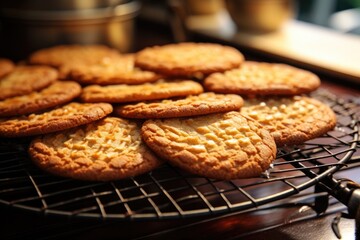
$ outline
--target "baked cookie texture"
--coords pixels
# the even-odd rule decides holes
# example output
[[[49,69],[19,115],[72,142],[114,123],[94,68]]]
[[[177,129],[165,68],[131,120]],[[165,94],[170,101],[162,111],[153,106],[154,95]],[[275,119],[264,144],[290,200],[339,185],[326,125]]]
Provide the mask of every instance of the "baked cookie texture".
[[[56,80],[57,80],[58,74],[56,70],[52,68],[45,66],[17,66],[11,73],[0,79],[0,100],[3,100],[7,98],[28,94],[34,91],[40,90],[48,86]]]
[[[308,71],[297,68],[284,64],[246,61],[238,68],[223,72],[224,73],[215,73],[208,76],[204,81],[204,88],[209,91],[220,93],[231,93],[245,95],[258,95],[262,96],[267,95],[296,95],[309,93],[317,89],[320,85],[320,80],[318,76]]]
[[[144,69],[160,73],[165,75],[176,76],[192,76],[200,74],[204,74],[205,75],[216,72],[223,72],[223,71],[238,67],[244,60],[244,56],[236,49],[231,47],[213,43],[202,43],[187,42],[183,43],[169,44],[166,45],[149,47],[139,51],[135,57],[135,65],[143,69]]]
[[[0,58],[0,78],[10,73],[15,68],[15,64],[9,59],[4,58]]]
[[[334,112],[324,104],[312,98],[301,96],[318,88],[320,84],[319,78],[310,72],[283,64],[244,61],[243,54],[233,47],[212,43],[202,43],[186,42],[146,48],[134,54],[121,54],[116,50],[103,45],[64,45],[47,48],[34,52],[28,59],[29,66],[16,66],[9,60],[0,58],[0,136],[9,138],[35,136],[28,150],[33,162],[46,171],[61,176],[90,181],[110,181],[134,176],[153,170],[165,159],[175,166],[200,176],[224,180],[260,176],[276,158],[276,147],[299,144],[320,136],[331,130],[337,124]],[[108,115],[114,110],[111,103],[116,104],[114,114],[128,119]],[[84,103],[71,102],[77,97]],[[88,85],[82,89],[79,84]],[[243,100],[239,95],[248,97]],[[55,81],[60,78],[67,81]],[[136,121],[130,118],[142,119]],[[201,81],[190,80],[196,78]]]
[[[126,54],[120,55],[109,58],[104,58],[95,63],[83,63],[69,64],[62,67],[60,71],[64,72],[68,72],[68,78],[76,81],[82,84],[87,85],[95,84],[100,85],[128,84],[140,84],[148,82],[153,82],[162,78],[162,76],[153,72],[149,71],[145,71],[135,67],[134,64],[134,54]]]
[[[142,141],[140,133],[140,126],[136,123],[124,119],[108,117],[101,120],[79,127],[68,130],[41,136],[32,141],[29,149],[29,153],[34,163],[42,169],[53,174],[76,179],[92,181],[106,181],[122,179],[142,174],[154,169],[162,163]]]
[[[80,45],[74,44],[72,45],[60,45],[42,49],[36,51],[30,55],[28,60],[30,64],[51,65],[49,66],[58,67],[69,64],[78,63],[78,62],[93,63],[98,61],[104,58],[110,57],[114,55],[118,55],[118,51],[115,50],[104,45]]]
[[[82,94],[80,95],[80,99],[84,102],[101,102],[118,103],[133,102],[153,100],[163,99],[168,98],[175,97],[179,97],[202,93],[203,89],[202,85],[194,81],[188,80],[178,80],[164,81],[160,80],[160,81],[138,85],[127,85],[123,84],[119,85],[110,85],[106,86],[92,85],[83,88]]]
[[[37,135],[49,133],[67,129],[85,124],[87,124],[100,119],[111,113],[113,109],[111,104],[106,103],[88,104],[73,102],[45,113],[37,114],[33,114],[17,117],[0,119],[0,137],[21,137]]]
[[[288,98],[275,98],[249,99],[245,101],[244,105],[241,109],[242,114],[252,118],[264,126],[271,134],[274,138],[277,146],[292,145],[301,144],[308,140],[321,136],[334,128],[336,124],[336,116],[332,109],[323,103],[315,99],[303,96],[295,96]]]
[[[276,156],[276,146],[274,140],[268,131],[253,119],[242,116],[239,112],[232,111],[232,112],[212,114],[198,117],[149,120],[145,121],[141,129],[143,139],[146,143],[155,153],[173,164],[194,174],[206,177],[225,180],[241,178],[257,177],[268,168]]]
[[[0,117],[9,117],[40,112],[69,102],[76,97],[80,95],[81,91],[81,87],[78,83],[70,81],[57,81],[38,92],[33,92],[27,95],[19,96],[6,99],[0,102]]]
[[[210,93],[203,93],[199,95],[192,95],[182,99],[167,99],[157,102],[143,102],[115,107],[114,113],[122,117],[129,118],[144,118],[148,119],[153,118],[168,118],[203,115],[207,114],[239,110],[243,104],[243,100],[240,96],[231,94],[217,94],[208,92]]]
[[[36,51],[29,56],[28,61],[30,64],[43,65],[48,65],[59,69],[59,76],[64,79],[67,78],[69,68],[63,66],[70,66],[74,64],[93,64],[106,59],[118,56],[119,52],[116,50],[108,47],[104,45],[99,45],[95,44],[85,45],[72,44],[70,45],[60,45],[42,49]]]

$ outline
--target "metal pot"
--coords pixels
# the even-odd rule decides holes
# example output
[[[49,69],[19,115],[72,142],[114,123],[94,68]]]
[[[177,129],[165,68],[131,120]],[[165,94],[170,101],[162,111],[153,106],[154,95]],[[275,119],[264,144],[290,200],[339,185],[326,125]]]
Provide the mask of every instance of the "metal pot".
[[[0,10],[1,21],[0,36],[1,40],[0,49],[2,55],[8,57],[16,59],[22,59],[32,52],[41,48],[48,47],[60,44],[104,44],[117,49],[123,52],[129,52],[133,50],[134,34],[134,19],[140,11],[140,4],[135,1],[121,1],[109,0],[97,1],[93,0],[89,1],[87,5],[80,5],[76,6],[76,3],[81,1],[48,1],[36,0],[34,5],[30,7],[25,4],[16,7],[8,4]],[[41,6],[41,2],[49,2]]]
[[[283,24],[287,20],[294,16],[295,2],[294,0],[225,0],[225,4],[228,11],[231,17],[239,30],[255,31],[260,32],[268,32],[278,30]]]
[[[132,1],[130,0],[72,0],[30,0],[32,1],[26,0],[2,0],[0,4],[1,8],[11,9],[34,10],[52,11],[75,10],[101,8],[113,6],[126,3]]]

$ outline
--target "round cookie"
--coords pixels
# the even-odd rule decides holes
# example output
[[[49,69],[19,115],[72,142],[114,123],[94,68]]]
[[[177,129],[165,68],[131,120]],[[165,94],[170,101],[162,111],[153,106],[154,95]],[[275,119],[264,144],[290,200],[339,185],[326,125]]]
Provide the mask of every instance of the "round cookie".
[[[71,63],[83,62],[88,63],[93,63],[98,61],[101,59],[115,55],[119,53],[114,49],[112,49],[104,45],[79,45],[75,44],[73,45],[59,45],[52,47],[41,49],[32,53],[29,57],[29,63],[33,64],[48,65],[55,67],[59,67]]]
[[[245,95],[294,95],[308,93],[317,89],[320,85],[320,80],[316,75],[308,71],[283,64],[268,63],[260,62],[254,62],[246,61],[238,68],[220,73],[215,73],[208,76],[204,81],[204,87],[209,91],[220,93],[231,93]]]
[[[29,94],[31,92],[40,90],[48,86],[56,80],[58,76],[57,72],[55,69],[45,66],[18,66],[10,73],[4,77],[0,79],[0,100],[12,97]]]
[[[184,43],[180,43],[149,47],[142,50],[137,53],[135,59],[135,65],[141,68],[166,75],[175,76],[192,76],[200,74],[205,74],[205,75],[216,72],[220,72],[238,67],[244,60],[244,56],[236,49],[232,47],[213,43],[200,43],[186,42]]]
[[[19,96],[6,99],[0,102],[0,117],[7,117],[16,116],[20,115],[33,113],[45,110],[68,102],[80,95],[81,91],[81,87],[78,83],[70,81],[56,81],[48,87],[43,89],[39,92],[33,92],[27,95]]]
[[[140,130],[140,126],[134,122],[118,118],[108,117],[86,125],[55,133],[42,136],[35,139],[30,143],[29,153],[34,163],[42,169],[53,174],[76,179],[94,181],[107,181],[121,179],[138,175],[150,171],[159,166],[162,162],[155,157],[141,139]]]
[[[140,84],[148,82],[153,82],[161,78],[161,76],[153,72],[149,71],[144,71],[138,68],[134,67],[134,54],[125,54],[110,58],[106,58],[96,63],[86,64],[88,63],[82,63],[67,65],[64,66],[61,71],[68,72],[68,78],[75,80],[82,84],[88,85],[92,84],[103,85],[126,84]]]
[[[47,65],[54,67],[59,68],[61,78],[67,78],[68,70],[71,68],[61,67],[67,65],[71,66],[71,65],[79,63],[88,64],[96,63],[104,59],[119,55],[118,51],[114,49],[108,47],[104,45],[81,45],[73,44],[71,45],[59,45],[47,48],[41,49],[35,52],[30,55],[28,60],[30,64],[34,64]]]
[[[164,81],[160,80],[160,81],[138,85],[112,85],[106,86],[92,85],[84,88],[79,98],[84,102],[106,102],[115,103],[134,102],[152,100],[156,100],[168,98],[173,97],[181,97],[196,94],[202,93],[203,91],[202,85],[194,81],[189,80],[169,81]]]
[[[257,122],[249,118],[242,116],[239,112],[231,111],[233,112],[211,114],[198,117],[186,118],[179,118],[148,120],[142,125],[142,136],[147,145],[158,155],[169,161],[174,165],[198,175],[211,178],[228,180],[239,178],[257,177],[268,168],[276,156],[276,146],[274,141],[269,132]]]
[[[0,58],[0,78],[10,73],[15,67],[14,63],[11,60],[3,58]]]
[[[189,96],[183,99],[172,100],[170,99],[166,99],[159,102],[151,102],[147,103],[143,102],[131,105],[127,105],[119,106],[114,109],[114,113],[122,117],[129,118],[168,118],[203,115],[212,113],[225,112],[239,110],[243,104],[243,100],[239,95],[227,94],[228,95],[209,93],[202,93],[201,95]]]
[[[301,96],[297,96],[288,98],[249,99],[245,101],[244,105],[241,109],[241,113],[254,119],[264,126],[273,136],[277,145],[278,146],[302,144],[306,141],[320,136],[333,129],[336,124],[336,115],[328,106],[315,99]]]
[[[89,104],[85,104],[73,102],[59,108],[40,114],[31,114],[27,116],[16,117],[7,119],[0,119],[0,137],[19,137],[30,136],[49,133],[74,127],[89,123],[100,119],[111,113],[113,109],[111,105],[107,103]]]

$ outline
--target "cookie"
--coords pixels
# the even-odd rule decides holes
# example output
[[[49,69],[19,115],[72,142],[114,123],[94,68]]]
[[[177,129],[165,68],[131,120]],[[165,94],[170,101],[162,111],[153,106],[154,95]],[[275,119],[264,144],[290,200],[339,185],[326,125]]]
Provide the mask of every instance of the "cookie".
[[[11,98],[6,99],[0,102],[0,117],[8,117],[39,112],[69,102],[76,97],[81,94],[81,87],[78,83],[70,81],[56,81],[48,87],[44,89],[39,92],[34,92],[27,95],[19,96]]]
[[[137,53],[135,59],[135,65],[141,68],[152,71],[171,76],[192,76],[201,74],[205,75],[216,72],[220,72],[238,67],[244,60],[244,56],[236,49],[231,47],[213,43],[200,43],[186,42],[184,43],[170,44],[166,45],[149,47],[142,50]]]
[[[211,114],[202,116],[187,118],[155,119],[145,121],[142,127],[141,131],[143,139],[150,148],[158,155],[167,160],[174,165],[187,171],[194,174],[210,178],[230,180],[240,178],[257,177],[268,168],[276,156],[276,146],[272,137],[268,131],[257,122],[249,118],[242,116],[239,112],[233,111],[232,112]]]
[[[151,171],[157,167],[162,163],[150,150],[142,141],[140,133],[140,126],[134,122],[118,118],[108,117],[101,120],[79,127],[39,137],[32,141],[29,148],[29,153],[34,163],[42,169],[53,174],[76,179],[94,181],[107,181],[127,178]]]
[[[0,78],[10,73],[15,67],[14,63],[11,60],[3,58],[0,58]]]
[[[336,115],[328,106],[317,100],[312,98],[301,96],[294,96],[296,97],[284,98],[250,99],[245,101],[244,105],[241,109],[241,113],[254,119],[264,126],[273,136],[277,145],[278,146],[302,144],[306,141],[320,136],[333,129],[336,124]]]
[[[225,112],[236,110],[238,111],[243,104],[243,100],[239,95],[227,94],[228,95],[209,93],[203,93],[199,95],[190,96],[183,99],[173,100],[169,99],[163,100],[160,102],[148,102],[150,103],[143,102],[131,105],[127,105],[119,106],[114,109],[114,113],[122,117],[129,118],[167,118],[191,116],[203,115],[212,113]]]
[[[119,54],[116,50],[110,48],[104,45],[75,45],[59,45],[52,47],[41,49],[35,52],[30,55],[28,60],[30,64],[51,65],[49,66],[58,67],[71,63],[83,62],[90,63],[99,61],[100,59]]]
[[[17,66],[11,73],[0,79],[0,100],[3,100],[7,98],[28,94],[34,91],[40,90],[48,86],[56,80],[58,76],[57,72],[55,69],[45,66]]]
[[[101,119],[112,112],[112,107],[109,103],[87,104],[82,104],[73,102],[59,108],[40,114],[31,114],[27,116],[16,117],[7,119],[0,119],[0,137],[22,137],[50,133],[86,124]]]
[[[140,84],[148,82],[153,82],[160,79],[162,77],[160,75],[150,71],[144,71],[138,68],[134,67],[134,54],[124,54],[116,57],[108,58],[103,59],[97,63],[88,64],[84,63],[73,64],[64,66],[61,71],[68,72],[68,78],[75,80],[80,83],[86,85],[96,84],[99,85],[130,84]]]
[[[254,62],[246,61],[238,68],[220,73],[215,73],[208,76],[204,81],[204,87],[209,91],[220,93],[231,93],[245,95],[295,95],[308,93],[317,89],[320,85],[320,80],[316,75],[308,71],[283,64],[268,63],[260,62]]]
[[[104,45],[80,45],[74,44],[72,45],[59,45],[51,47],[38,50],[33,53],[29,56],[28,61],[30,64],[34,64],[47,65],[54,67],[59,68],[65,65],[70,65],[78,63],[82,63],[87,64],[95,63],[109,57],[116,56],[119,54],[116,50],[108,47]],[[61,78],[66,78],[68,73],[69,72],[64,71],[69,69],[65,68],[60,71]]]
[[[202,93],[203,91],[202,85],[194,81],[188,80],[181,80],[177,81],[173,80],[174,81],[158,81],[154,83],[149,83],[138,85],[112,85],[106,86],[92,85],[84,88],[80,98],[83,102],[105,102],[116,103],[133,102],[142,101],[163,99],[173,97],[178,97],[185,96]]]

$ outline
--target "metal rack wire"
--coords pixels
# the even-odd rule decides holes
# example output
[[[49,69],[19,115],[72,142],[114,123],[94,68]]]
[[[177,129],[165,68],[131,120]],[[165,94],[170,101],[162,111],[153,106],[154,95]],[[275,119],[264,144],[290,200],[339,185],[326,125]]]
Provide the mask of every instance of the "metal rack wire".
[[[80,181],[58,177],[45,173],[32,164],[27,154],[27,149],[30,139],[12,140],[0,138],[0,203],[6,205],[47,215],[109,219],[168,219],[210,215],[243,211],[290,196],[318,183],[321,179],[335,172],[346,165],[351,158],[359,143],[359,104],[353,101],[338,100],[335,96],[325,91],[316,91],[313,96],[330,105],[337,115],[338,121],[336,128],[323,136],[296,147],[286,147],[279,149],[276,160],[271,167],[261,177],[228,181],[221,181],[192,175],[170,165],[166,164],[151,172],[143,175],[123,180],[110,182],[90,182]]]

